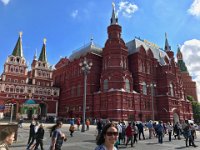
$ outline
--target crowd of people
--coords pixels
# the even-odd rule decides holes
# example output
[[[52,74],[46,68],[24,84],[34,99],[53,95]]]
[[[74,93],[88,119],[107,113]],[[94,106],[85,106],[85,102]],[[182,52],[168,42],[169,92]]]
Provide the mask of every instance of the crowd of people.
[[[174,124],[169,123],[164,123],[161,121],[155,122],[157,121],[151,121],[143,123],[139,121],[133,122],[135,121],[126,122],[122,121],[114,122],[107,120],[98,119],[95,123],[97,131],[96,141],[97,147],[93,150],[116,150],[120,148],[119,144],[120,145],[124,145],[126,147],[130,146],[133,147],[133,145],[141,140],[145,140],[153,138],[157,138],[159,144],[163,144],[163,137],[167,135],[169,142],[173,139],[181,140],[183,137],[185,140],[185,146],[187,147],[191,146],[196,147],[195,141],[197,128],[193,124],[186,120],[182,123],[178,122]],[[44,150],[43,143],[44,135],[46,130],[44,130],[44,124],[37,121],[33,120],[30,125],[29,136],[27,144],[27,150],[38,150],[39,145],[41,150]],[[49,146],[49,150],[61,150],[63,142],[67,140],[67,136],[63,133],[61,129],[63,124],[61,120],[57,120],[54,126],[50,127],[50,136],[51,142]],[[13,143],[15,133],[11,128],[7,128],[0,132],[0,150],[9,150],[9,145]],[[69,123],[70,123],[69,131],[72,138],[73,136],[74,132],[80,130],[81,120],[80,118],[76,119],[72,118]],[[86,123],[86,130],[90,130],[90,121],[88,118],[85,123]],[[143,133],[148,130],[148,135]]]
[[[98,134],[96,139],[98,147],[94,150],[109,150],[107,149],[113,150],[118,149],[119,145],[123,144],[127,147],[130,142],[131,147],[140,140],[150,139],[153,138],[157,138],[159,144],[163,144],[163,137],[168,135],[169,143],[172,139],[172,134],[174,137],[174,139],[181,140],[181,136],[185,138],[185,146],[188,147],[190,146],[197,147],[195,144],[196,133],[196,129],[193,123],[189,123],[189,121],[187,120],[181,124],[178,122],[173,125],[170,122],[166,123],[161,122],[163,121],[155,122],[150,120],[150,121],[145,123],[139,122],[128,122],[127,126],[124,121],[119,121],[118,123],[104,122],[100,119],[97,123],[97,128]],[[113,130],[116,128],[115,132],[118,132],[118,134],[114,134],[114,130],[111,135],[109,127],[112,126]],[[148,133],[148,137],[145,137],[144,132],[144,130],[148,130],[149,134]],[[112,143],[112,146],[107,143]],[[109,147],[113,147],[114,148],[109,148]]]

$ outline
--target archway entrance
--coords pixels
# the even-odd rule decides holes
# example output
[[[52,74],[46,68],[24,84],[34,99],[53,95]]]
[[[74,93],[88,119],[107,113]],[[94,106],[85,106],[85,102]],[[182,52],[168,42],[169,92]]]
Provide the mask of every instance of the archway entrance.
[[[173,114],[174,124],[177,124],[175,123],[180,122],[179,117],[177,113],[175,113]]]
[[[30,107],[27,111],[27,116],[29,120],[31,120],[33,116],[33,109],[31,108]]]
[[[46,117],[47,111],[47,109],[46,104],[42,103],[39,104],[40,108],[40,117]]]

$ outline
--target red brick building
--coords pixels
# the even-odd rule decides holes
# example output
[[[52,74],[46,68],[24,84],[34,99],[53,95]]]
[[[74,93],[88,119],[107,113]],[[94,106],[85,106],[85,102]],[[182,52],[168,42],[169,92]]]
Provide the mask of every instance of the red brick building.
[[[25,57],[23,56],[22,39],[22,35],[21,32],[15,47],[11,55],[7,59],[4,65],[4,69],[0,79],[0,118],[7,117],[11,117],[11,113],[15,119],[20,116],[31,119],[33,116],[36,117],[57,116],[57,112],[59,95],[60,89],[53,86],[53,71],[52,67],[48,65],[46,54],[46,39],[44,41],[40,55],[38,61],[36,55],[35,55],[31,65],[31,69],[29,72]]]
[[[190,76],[184,61],[183,58],[183,56],[180,50],[180,48],[178,48],[177,56],[178,64],[178,65],[180,69],[183,82],[183,86],[185,90],[184,91],[186,96],[192,96],[196,102],[197,101],[198,101],[196,89],[196,82],[192,81],[192,80],[191,76]]]
[[[122,119],[124,120],[128,120],[132,119],[145,121],[150,119],[168,121],[176,121],[186,119],[194,119],[190,102],[186,98],[186,94],[188,89],[184,87],[183,76],[181,71],[175,61],[174,54],[170,47],[166,35],[164,50],[149,41],[136,38],[133,40],[125,43],[121,36],[122,28],[118,23],[114,8],[113,9],[111,22],[107,29],[108,37],[103,48],[101,48],[91,41],[91,42],[74,53],[68,58],[63,58],[55,65],[56,69],[54,72],[54,84],[60,87],[59,112],[58,111],[59,116],[68,117],[82,117],[84,86],[84,76],[79,65],[85,58],[93,64],[90,71],[87,76],[86,107],[86,118],[106,118],[116,120]],[[194,83],[191,79],[186,84]],[[196,92],[194,85],[192,92]]]

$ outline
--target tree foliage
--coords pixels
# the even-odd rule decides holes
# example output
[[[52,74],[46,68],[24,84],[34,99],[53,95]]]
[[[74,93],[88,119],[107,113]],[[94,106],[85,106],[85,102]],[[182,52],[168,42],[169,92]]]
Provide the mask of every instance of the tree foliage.
[[[193,97],[189,95],[188,94],[187,98],[191,103],[192,104],[193,114],[194,122],[198,122],[199,124],[200,120],[200,104],[197,100],[196,102]]]

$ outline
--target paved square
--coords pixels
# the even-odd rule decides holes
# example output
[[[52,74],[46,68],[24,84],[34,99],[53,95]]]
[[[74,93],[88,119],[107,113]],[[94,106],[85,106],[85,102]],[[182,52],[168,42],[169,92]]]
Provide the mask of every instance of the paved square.
[[[168,142],[168,135],[165,135],[163,144],[158,144],[157,140],[156,138],[143,140],[138,140],[138,144],[137,142],[132,149],[130,145],[129,144],[127,148],[123,145],[119,145],[119,149],[125,149],[129,150],[133,149],[138,150],[170,150],[181,149],[185,150],[190,149],[200,149],[200,135],[198,130],[197,133],[197,139],[195,139],[195,144],[199,147],[194,148],[192,147],[186,148],[185,145],[185,141],[183,136],[181,140],[174,140],[174,137],[172,137],[172,142]],[[64,124],[62,128],[62,129],[68,136],[68,140],[63,145],[62,150],[93,150],[96,146],[95,140],[96,130],[96,126],[90,126],[90,130],[83,133],[84,132],[79,131],[75,131],[73,138],[69,136],[69,124]],[[25,150],[28,139],[29,129],[29,123],[25,123],[27,124],[24,124],[23,128],[19,128],[18,133],[18,140],[12,145],[10,149],[13,150]],[[54,124],[45,124],[45,132],[44,145],[44,149],[47,150],[49,149],[50,141],[49,130],[48,128]],[[145,131],[145,137],[148,137],[148,131]]]

